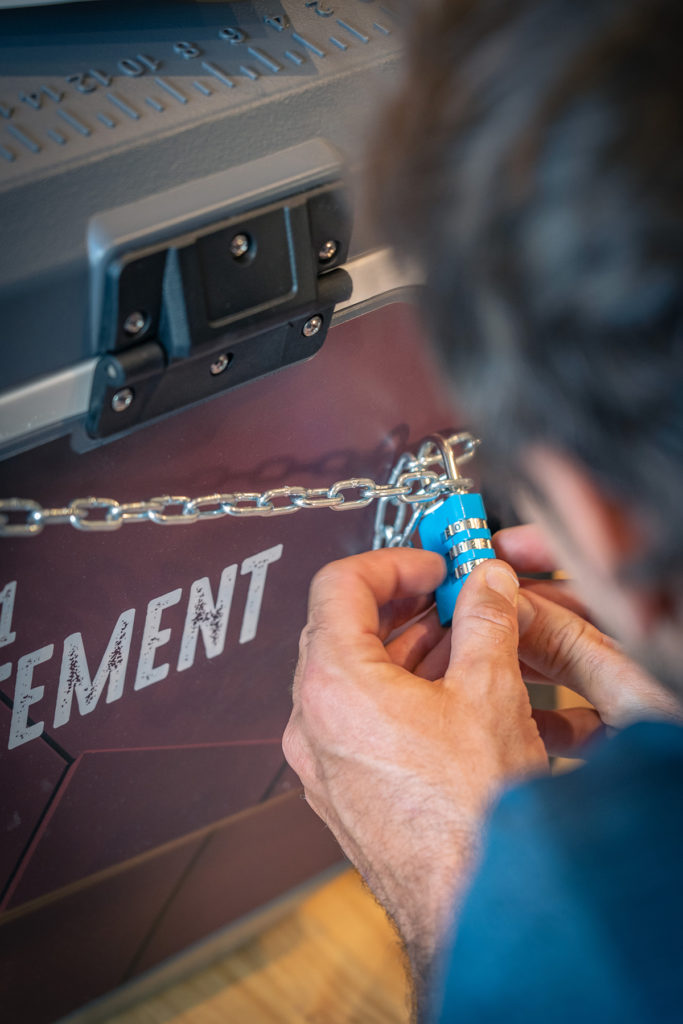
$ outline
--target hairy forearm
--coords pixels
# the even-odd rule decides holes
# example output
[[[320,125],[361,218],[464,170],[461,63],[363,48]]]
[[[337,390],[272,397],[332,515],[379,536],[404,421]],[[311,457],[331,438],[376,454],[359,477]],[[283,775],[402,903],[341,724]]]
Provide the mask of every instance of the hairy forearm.
[[[423,850],[420,856],[392,871],[385,865],[373,867],[363,861],[362,853],[358,855],[359,869],[367,886],[392,921],[404,950],[407,970],[411,983],[412,1020],[421,1024],[428,1020],[429,1002],[440,961],[446,947],[452,940],[459,913],[478,865],[481,847],[481,827],[449,831],[444,821],[444,831],[449,836],[440,844],[432,842],[429,850]]]
[[[287,758],[302,780],[309,803],[327,824],[398,928],[410,961],[417,1011],[423,1008],[434,965],[475,872],[485,818],[501,787],[526,774],[547,771],[547,756],[534,721],[519,667],[517,625],[518,582],[510,567],[490,561],[474,570],[459,597],[442,676],[436,679],[424,661],[444,637],[436,617],[414,620],[424,598],[443,577],[443,565],[428,552],[396,549],[355,556],[327,567],[314,579],[293,689],[293,711],[282,741]],[[397,627],[407,623],[399,644],[388,639]]]

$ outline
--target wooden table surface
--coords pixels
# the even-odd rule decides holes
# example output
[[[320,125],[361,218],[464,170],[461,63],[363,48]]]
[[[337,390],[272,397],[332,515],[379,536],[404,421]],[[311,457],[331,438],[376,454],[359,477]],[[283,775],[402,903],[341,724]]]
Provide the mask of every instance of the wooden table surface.
[[[293,912],[244,946],[213,964],[145,999],[126,1011],[107,1018],[107,1024],[302,1024],[407,1024],[410,1018],[408,986],[398,939],[386,916],[352,870],[346,871],[304,900]]]

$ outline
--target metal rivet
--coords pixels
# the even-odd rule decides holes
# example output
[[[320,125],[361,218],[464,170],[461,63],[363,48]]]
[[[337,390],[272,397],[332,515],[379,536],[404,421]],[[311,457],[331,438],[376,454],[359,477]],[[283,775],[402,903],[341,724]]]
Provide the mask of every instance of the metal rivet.
[[[308,320],[304,325],[302,329],[302,334],[308,338],[316,335],[320,330],[323,324],[323,320],[321,316],[315,315]]]
[[[223,353],[210,365],[210,373],[215,376],[220,374],[226,370],[232,359],[231,354]]]
[[[244,233],[237,233],[232,239],[230,243],[230,251],[232,256],[236,259],[242,257],[248,252],[251,243],[248,235]]]
[[[338,246],[336,242],[332,240],[326,240],[321,246],[318,253],[318,258],[320,262],[330,262],[335,256],[337,254]]]
[[[131,405],[134,399],[134,393],[132,389],[128,387],[125,387],[116,392],[113,396],[111,402],[111,406],[114,412],[119,413],[128,409]]]
[[[123,332],[130,336],[134,337],[140,334],[145,328],[147,324],[147,318],[144,312],[136,311],[127,316],[123,323]]]

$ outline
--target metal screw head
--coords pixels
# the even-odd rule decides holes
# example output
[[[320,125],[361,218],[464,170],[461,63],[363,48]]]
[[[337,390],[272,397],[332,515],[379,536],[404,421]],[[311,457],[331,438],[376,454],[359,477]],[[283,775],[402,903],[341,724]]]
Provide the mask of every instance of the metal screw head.
[[[219,375],[225,371],[230,363],[232,358],[230,354],[224,353],[219,356],[210,366],[210,373],[215,376]]]
[[[134,337],[141,333],[145,328],[147,324],[147,318],[144,312],[136,311],[127,316],[123,323],[123,332],[130,336]]]
[[[321,246],[318,253],[318,258],[320,262],[330,262],[335,256],[337,254],[338,246],[336,242],[332,240],[326,240]]]
[[[320,330],[323,324],[323,320],[321,316],[315,315],[308,320],[304,325],[302,329],[302,334],[307,338],[315,336]]]
[[[244,233],[237,233],[232,239],[230,243],[230,254],[236,259],[238,259],[246,254],[249,250],[251,242],[249,236]]]
[[[116,392],[113,396],[111,402],[111,406],[114,412],[119,413],[123,412],[130,407],[134,399],[134,393],[132,389],[128,387],[124,387]]]

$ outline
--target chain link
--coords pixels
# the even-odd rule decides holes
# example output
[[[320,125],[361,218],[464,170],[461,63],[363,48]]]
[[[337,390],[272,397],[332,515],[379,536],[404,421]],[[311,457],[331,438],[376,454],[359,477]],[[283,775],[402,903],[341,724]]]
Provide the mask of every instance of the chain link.
[[[378,501],[373,547],[406,545],[426,509],[449,494],[470,489],[471,481],[460,476],[458,467],[471,458],[479,442],[470,433],[459,433],[446,438],[428,439],[421,444],[417,455],[403,453],[384,485],[364,476],[341,480],[325,488],[308,488],[301,486],[284,486],[260,492],[215,493],[196,497],[169,495],[125,503],[112,499],[92,496],[74,499],[67,506],[47,508],[32,500],[17,498],[0,500],[0,538],[37,536],[46,526],[69,525],[84,532],[105,532],[119,530],[125,523],[149,522],[162,526],[186,525],[226,517],[270,517],[293,514],[303,509],[327,508],[342,511],[365,508],[374,501]],[[394,510],[390,519],[389,508]]]
[[[471,490],[472,480],[460,476],[459,467],[472,458],[480,441],[467,431],[445,437],[433,435],[422,442],[416,456],[405,452],[396,463],[386,486],[387,495],[379,497],[374,526],[373,548],[408,546],[422,516],[449,494]],[[422,487],[415,492],[406,492],[402,489],[407,483],[421,483]],[[430,465],[439,465],[439,473],[429,470]],[[398,492],[395,496],[389,493],[395,486]]]

